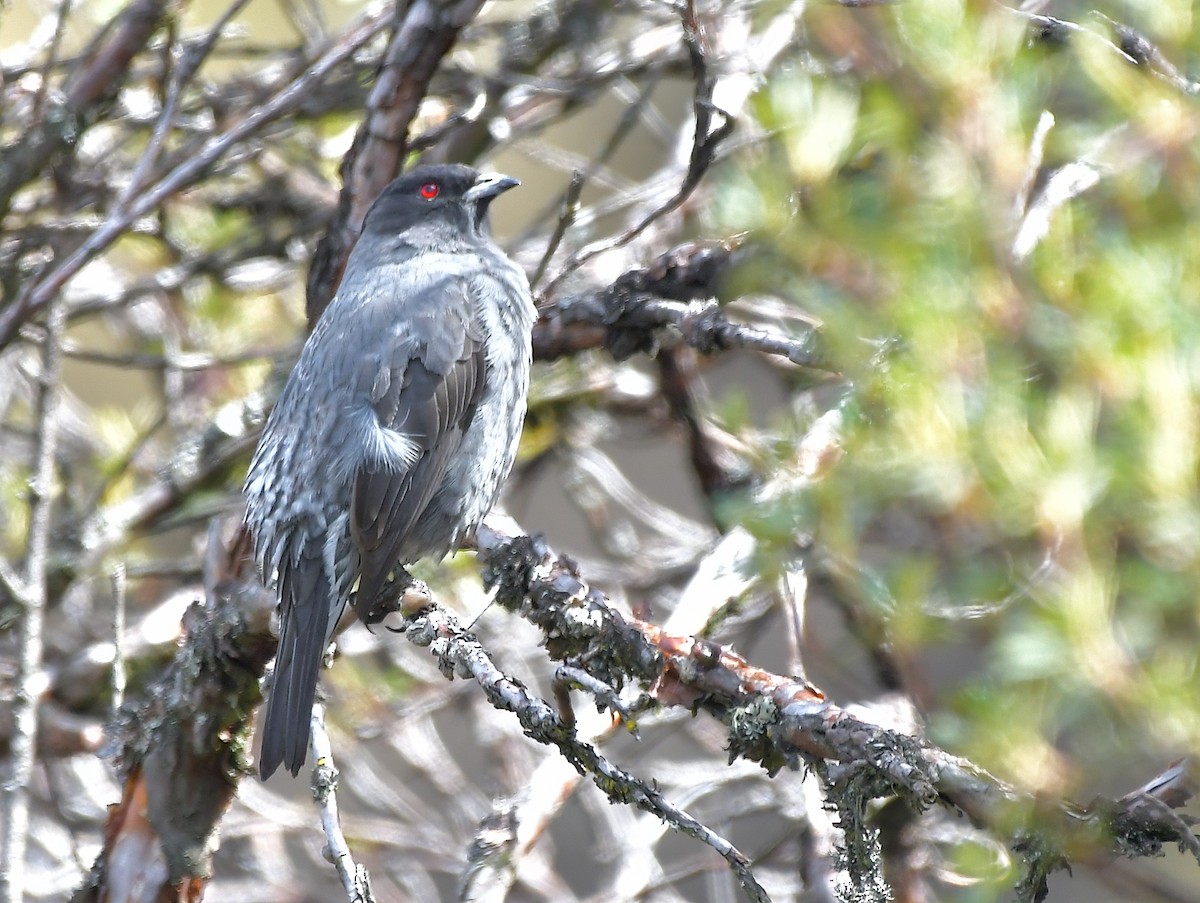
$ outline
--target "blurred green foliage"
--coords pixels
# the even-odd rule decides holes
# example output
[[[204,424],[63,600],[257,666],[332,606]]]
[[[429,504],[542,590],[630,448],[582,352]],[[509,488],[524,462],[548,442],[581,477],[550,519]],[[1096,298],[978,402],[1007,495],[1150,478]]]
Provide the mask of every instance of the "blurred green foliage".
[[[1049,11],[1083,25],[1064,46],[1036,38],[1028,20],[997,4],[927,0],[866,9],[811,5],[805,19],[808,44],[785,71],[757,91],[748,128],[769,137],[723,163],[713,225],[727,232],[746,230],[769,250],[741,274],[739,290],[780,292],[822,323],[823,338],[851,393],[843,459],[797,503],[779,503],[858,584],[854,597],[883,619],[895,654],[924,662],[944,643],[981,649],[959,684],[939,685],[923,699],[934,738],[1026,788],[1079,797],[1132,789],[1166,762],[1200,746],[1197,658],[1200,605],[1200,499],[1197,492],[1197,384],[1200,379],[1200,271],[1196,266],[1200,109],[1188,93],[1121,57],[1103,20],[1066,4]],[[1190,4],[1115,4],[1100,11],[1141,30],[1183,71],[1200,49]],[[1054,208],[1045,235],[1025,257],[1013,253],[1020,225],[1058,170],[1083,162],[1092,165],[1097,183]],[[768,544],[792,541],[777,512],[746,509],[739,517]],[[1033,139],[1045,111],[1054,117],[1039,161]],[[774,466],[786,467],[790,451],[776,449]]]

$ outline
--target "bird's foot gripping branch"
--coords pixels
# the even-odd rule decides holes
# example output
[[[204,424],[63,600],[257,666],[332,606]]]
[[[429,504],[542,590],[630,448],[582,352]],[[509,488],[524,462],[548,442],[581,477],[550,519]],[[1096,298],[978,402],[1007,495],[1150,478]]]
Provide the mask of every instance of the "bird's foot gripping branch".
[[[432,595],[427,585],[422,581],[415,579],[404,567],[397,567],[371,601],[360,600],[357,593],[351,594],[350,601],[355,610],[362,612],[361,619],[368,628],[380,623],[393,613],[412,614],[431,602]]]

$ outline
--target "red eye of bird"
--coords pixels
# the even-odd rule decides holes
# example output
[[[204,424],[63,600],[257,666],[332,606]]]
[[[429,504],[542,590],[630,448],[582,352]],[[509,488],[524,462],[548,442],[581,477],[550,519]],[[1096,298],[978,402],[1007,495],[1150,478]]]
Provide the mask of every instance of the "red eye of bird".
[[[421,197],[427,200],[431,200],[437,197],[440,191],[440,188],[438,184],[434,182],[429,182],[422,185],[419,190]]]

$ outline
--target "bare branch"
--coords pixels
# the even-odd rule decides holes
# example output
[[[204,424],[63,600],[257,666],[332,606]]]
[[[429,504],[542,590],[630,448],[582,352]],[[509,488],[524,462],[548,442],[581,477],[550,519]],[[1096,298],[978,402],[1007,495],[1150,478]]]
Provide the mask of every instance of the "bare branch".
[[[312,780],[313,795],[319,807],[322,827],[327,839],[326,856],[334,865],[350,903],[373,903],[374,899],[368,872],[364,866],[355,863],[340,824],[336,794],[339,773],[334,763],[331,745],[325,724],[325,705],[318,701],[313,707],[311,722],[311,749],[314,765]]]
[[[1094,10],[1090,14],[1112,32],[1116,40],[1110,40],[1095,30],[1071,21],[1007,6],[1002,4],[1003,9],[1027,21],[1036,39],[1055,45],[1064,44],[1073,39],[1082,39],[1095,41],[1124,62],[1142,69],[1164,83],[1186,95],[1200,94],[1200,83],[1187,78],[1171,63],[1157,46],[1138,30]]]
[[[125,666],[126,577],[126,569],[124,564],[119,564],[114,567],[111,578],[112,582],[114,606],[113,627],[113,644],[114,650],[111,681],[112,689],[111,717],[115,719],[124,702],[127,680]]]
[[[750,900],[768,903],[769,899],[753,874],[749,860],[728,841],[671,803],[658,791],[607,760],[590,744],[581,741],[561,721],[553,707],[529,693],[521,683],[500,671],[480,644],[460,627],[452,616],[439,607],[433,606],[408,619],[404,632],[410,641],[422,646],[430,646],[445,676],[470,676],[481,686],[492,705],[517,715],[527,735],[539,742],[555,746],[581,774],[587,774],[612,801],[634,805],[651,813],[681,832],[697,838],[712,848],[727,861]]]
[[[551,259],[557,250],[566,232],[573,223],[578,211],[578,202],[586,180],[582,171],[574,170],[568,187],[562,198],[558,220],[541,259],[530,280],[531,287],[535,289],[543,277]]]
[[[745,462],[739,461],[730,449],[730,442],[715,425],[705,419],[699,409],[700,389],[693,351],[687,347],[664,350],[657,355],[661,389],[670,409],[672,417],[683,425],[687,433],[692,465],[704,493],[711,501],[724,493],[747,487],[750,482],[750,474]]]
[[[32,777],[37,739],[38,704],[44,688],[42,670],[44,613],[47,602],[47,556],[57,468],[56,462],[61,384],[61,355],[59,346],[65,326],[65,304],[53,305],[48,322],[48,337],[43,349],[39,389],[36,450],[30,482],[30,515],[26,548],[25,575],[19,587],[10,584],[9,589],[24,591],[14,597],[22,609],[18,638],[17,685],[14,703],[10,774],[4,783],[0,803],[3,832],[0,850],[0,901],[19,903],[25,894],[25,858],[29,816],[29,782]]]
[[[476,15],[483,0],[418,0],[404,7],[403,17],[391,39],[368,102],[366,116],[341,167],[343,186],[337,219],[315,252],[308,276],[306,310],[311,331],[337,288],[347,257],[355,242],[370,204],[400,171],[408,145],[408,131],[436,69],[463,29]]]
[[[657,206],[637,223],[618,236],[593,243],[575,253],[539,294],[542,299],[550,297],[558,285],[585,263],[600,254],[626,245],[642,233],[659,218],[675,210],[687,200],[711,165],[722,142],[732,134],[735,124],[732,115],[716,106],[712,100],[716,79],[710,72],[703,39],[693,5],[689,3],[682,14],[684,41],[688,51],[695,87],[693,106],[695,122],[692,147],[686,171],[680,186],[673,196]],[[720,124],[714,128],[712,123],[714,115],[720,118]]]
[[[53,105],[37,120],[36,127],[26,132],[15,146],[6,150],[4,167],[0,168],[0,221],[8,215],[14,195],[69,147],[77,133],[80,118],[88,123],[98,115],[97,107],[116,94],[135,55],[142,50],[160,24],[167,8],[165,0],[133,0],[117,17],[108,38],[90,53],[69,79],[61,105]],[[11,340],[11,328],[6,325],[0,329],[0,348]]]
[[[138,192],[142,190],[160,156],[164,142],[174,125],[182,92],[206,58],[210,55],[226,26],[247,4],[250,0],[234,0],[213,25],[206,36],[197,45],[185,47],[175,43],[170,52],[176,57],[166,100],[151,137],[116,205],[118,211],[127,207]]]
[[[209,168],[240,143],[303,102],[308,92],[386,26],[388,20],[385,14],[375,14],[361,20],[349,28],[310,66],[224,133],[208,140],[196,155],[187,157],[162,178],[144,191],[133,203],[112,213],[72,254],[36,279],[31,279],[24,290],[6,307],[0,311],[0,351],[11,342],[23,323],[43,310],[88,261],[112,244],[132,223],[156,209],[164,200],[202,176]]]

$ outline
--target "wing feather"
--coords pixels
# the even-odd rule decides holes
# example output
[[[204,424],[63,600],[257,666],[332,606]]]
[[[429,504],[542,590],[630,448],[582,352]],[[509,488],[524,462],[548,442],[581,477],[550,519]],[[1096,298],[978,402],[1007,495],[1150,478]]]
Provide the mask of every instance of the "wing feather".
[[[262,779],[267,779],[281,763],[295,776],[306,759],[310,730],[310,719],[317,681],[327,639],[329,614],[324,573],[318,543],[304,545],[295,559],[289,554],[281,564],[279,574],[281,629],[272,688],[268,696],[259,766]]]
[[[380,366],[388,368],[388,374],[374,378],[372,409],[380,427],[402,435],[414,453],[408,462],[367,457],[353,477],[350,524],[351,534],[360,551],[360,581],[355,606],[363,621],[394,569],[404,563],[405,552],[432,497],[441,487],[449,465],[479,405],[485,386],[486,372],[482,333],[472,324],[468,304],[449,304],[426,341],[402,343]],[[466,301],[466,290],[456,285],[441,287],[443,293],[450,289],[450,301]]]

